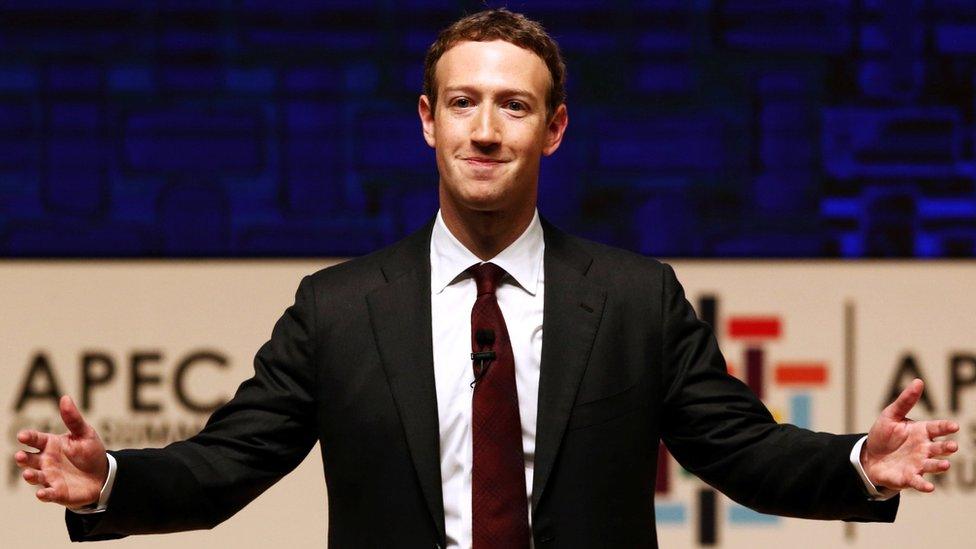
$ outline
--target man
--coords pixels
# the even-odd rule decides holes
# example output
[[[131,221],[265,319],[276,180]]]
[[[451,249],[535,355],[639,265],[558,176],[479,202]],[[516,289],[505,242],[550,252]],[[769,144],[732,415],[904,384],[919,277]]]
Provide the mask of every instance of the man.
[[[649,259],[565,235],[539,218],[535,209],[540,158],[557,151],[569,122],[564,97],[564,67],[555,44],[538,24],[502,9],[468,16],[443,31],[426,56],[425,89],[418,106],[424,138],[437,153],[440,212],[426,227],[391,247],[304,278],[290,306],[255,359],[255,376],[242,384],[233,400],[214,414],[201,434],[163,449],[117,451],[109,454],[68,397],[61,398],[61,413],[69,432],[61,436],[25,430],[17,438],[39,452],[15,454],[39,499],[65,505],[71,539],[91,540],[210,527],[230,516],[300,462],[319,439],[329,488],[329,547],[530,547],[655,547],[653,495],[658,443],[662,438],[680,463],[736,500],[764,512],[824,519],[893,521],[900,489],[934,490],[922,474],[944,472],[957,443],[933,440],[959,429],[949,421],[913,422],[905,417],[922,393],[922,381],[916,380],[881,414],[866,438],[815,433],[777,423],[744,385],[728,375],[710,328],[696,319],[670,267]]]

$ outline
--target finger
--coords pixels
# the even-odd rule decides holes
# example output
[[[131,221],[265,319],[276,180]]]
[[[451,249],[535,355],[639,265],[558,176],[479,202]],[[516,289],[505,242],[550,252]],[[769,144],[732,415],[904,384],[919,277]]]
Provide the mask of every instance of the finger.
[[[939,441],[932,443],[929,449],[930,457],[945,456],[949,455],[957,451],[959,447],[956,441],[949,440],[947,441]]]
[[[934,485],[923,478],[919,475],[915,475],[910,482],[910,485],[916,490],[920,492],[930,493],[930,492],[934,491]]]
[[[931,421],[927,421],[925,425],[927,433],[930,439],[954,433],[959,430],[959,425],[955,422],[948,420],[935,420]]]
[[[889,417],[897,421],[903,421],[908,414],[920,398],[924,388],[924,384],[921,379],[916,378],[909,384],[895,400],[885,408],[884,413]]]
[[[21,443],[32,447],[38,450],[43,451],[49,439],[49,434],[31,430],[26,430],[18,432],[17,436],[17,440]]]
[[[942,473],[946,471],[950,468],[950,463],[948,460],[934,459],[927,459],[923,461],[921,468],[923,473]]]
[[[53,488],[46,487],[40,489],[36,491],[36,496],[39,500],[47,502],[55,502],[56,492]]]
[[[15,453],[15,461],[19,467],[24,468],[31,467],[29,468],[40,469],[40,455],[35,453],[29,453],[21,450]]]
[[[81,413],[76,406],[71,397],[67,395],[63,395],[59,402],[60,414],[65,425],[72,434],[77,436],[81,436],[87,434],[88,426]]]
[[[33,485],[37,485],[48,486],[46,482],[46,478],[43,472],[36,469],[26,469],[22,474],[22,476],[27,483]]]

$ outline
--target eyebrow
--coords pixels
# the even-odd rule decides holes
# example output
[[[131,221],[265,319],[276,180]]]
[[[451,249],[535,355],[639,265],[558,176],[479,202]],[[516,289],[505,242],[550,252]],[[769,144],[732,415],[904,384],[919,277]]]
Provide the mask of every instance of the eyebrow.
[[[508,96],[523,96],[533,99],[537,99],[536,95],[526,89],[518,88],[506,88],[497,90],[497,95]],[[452,86],[445,88],[443,93],[458,92],[464,92],[476,95],[480,92],[474,86]]]

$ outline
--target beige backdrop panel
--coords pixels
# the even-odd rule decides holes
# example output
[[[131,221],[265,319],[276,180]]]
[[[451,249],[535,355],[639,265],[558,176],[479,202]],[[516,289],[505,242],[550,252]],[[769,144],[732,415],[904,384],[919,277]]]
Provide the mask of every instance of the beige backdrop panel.
[[[976,263],[713,262],[676,262],[675,267],[694,305],[702,295],[712,295],[718,304],[717,330],[727,357],[742,377],[747,347],[762,348],[766,362],[766,402],[783,420],[789,420],[794,397],[807,395],[810,426],[816,430],[843,431],[846,423],[865,431],[882,405],[898,365],[910,354],[925,376],[934,411],[913,414],[920,419],[933,415],[958,418],[964,427],[959,455],[936,496],[905,496],[896,525],[871,526],[782,519],[771,522],[751,520],[725,498],[719,498],[716,521],[720,547],[917,547],[923,544],[970,548],[966,518],[976,509],[973,435],[976,431],[976,390],[965,384],[976,371],[964,358],[976,354],[976,297],[971,290],[976,277]],[[56,407],[44,397],[31,398],[15,410],[32,364],[46,360],[60,389],[80,399],[82,356],[100,354],[112,361],[115,376],[90,390],[89,420],[103,432],[111,447],[156,446],[198,427],[207,416],[187,410],[176,393],[176,366],[201,349],[226,357],[226,369],[203,360],[186,370],[182,399],[201,404],[228,395],[250,374],[253,355],[293,296],[300,278],[331,261],[160,261],[58,262],[0,262],[0,348],[4,375],[0,379],[0,454],[5,464],[0,481],[0,538],[3,546],[68,547],[60,508],[38,503],[11,465],[15,430],[26,424],[41,425],[56,419]],[[300,467],[234,517],[212,531],[125,539],[105,545],[133,547],[209,547],[219,545],[254,548],[284,543],[293,547],[325,547],[327,512],[320,456],[316,447]],[[681,474],[672,462],[671,490],[658,498],[660,506],[679,511],[678,521],[662,521],[657,533],[663,547],[695,547],[700,520],[695,495],[704,485]],[[783,332],[773,341],[758,341],[730,338],[728,319],[753,316],[776,317]],[[825,384],[798,387],[777,382],[774,367],[781,362],[821,363],[829,373]],[[132,411],[133,357],[141,355],[140,375],[159,378],[138,384],[138,404],[159,407],[155,412]],[[957,411],[950,411],[952,357],[963,357],[957,366]],[[30,390],[39,395],[50,387],[41,365],[36,367]],[[854,410],[845,409],[845,390],[854,391]],[[844,381],[848,363],[854,371],[852,387]],[[853,312],[853,321],[845,324],[845,306]],[[853,350],[853,362],[845,361],[845,348]],[[94,374],[104,373],[105,364],[97,363]]]

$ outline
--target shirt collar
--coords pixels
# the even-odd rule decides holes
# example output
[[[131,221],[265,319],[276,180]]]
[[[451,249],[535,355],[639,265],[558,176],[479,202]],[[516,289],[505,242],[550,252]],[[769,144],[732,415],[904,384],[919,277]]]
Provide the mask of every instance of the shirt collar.
[[[536,295],[542,267],[544,248],[543,230],[536,209],[532,220],[523,233],[510,245],[489,261],[504,269],[515,281],[521,287],[531,295]],[[431,235],[430,251],[432,292],[438,294],[457,279],[469,267],[482,261],[456,239],[447,227],[439,210]]]

